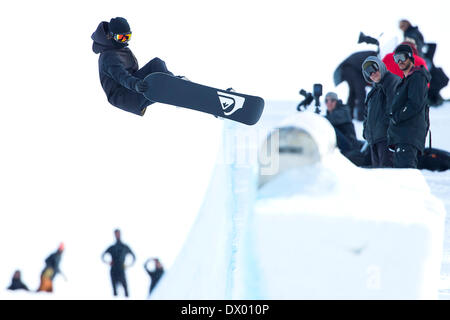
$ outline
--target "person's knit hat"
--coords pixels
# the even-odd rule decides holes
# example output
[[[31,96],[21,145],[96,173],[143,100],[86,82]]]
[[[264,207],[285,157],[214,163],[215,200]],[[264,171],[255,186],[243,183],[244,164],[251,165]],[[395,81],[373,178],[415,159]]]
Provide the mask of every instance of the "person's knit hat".
[[[410,45],[406,44],[401,44],[395,49],[394,54],[394,55],[399,53],[403,53],[407,55],[412,61],[414,64],[414,58],[413,51]]]
[[[127,33],[131,31],[130,27],[126,19],[121,17],[115,17],[117,18],[112,18],[109,23],[109,31],[114,34],[116,34]]]
[[[325,97],[325,99],[329,99],[336,100],[337,102],[338,98],[338,95],[336,93],[332,92],[328,92]]]

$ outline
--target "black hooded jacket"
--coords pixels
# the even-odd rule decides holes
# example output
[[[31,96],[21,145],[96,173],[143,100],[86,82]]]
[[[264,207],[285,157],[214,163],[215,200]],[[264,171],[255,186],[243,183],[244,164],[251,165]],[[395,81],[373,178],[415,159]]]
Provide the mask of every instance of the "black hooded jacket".
[[[148,103],[143,95],[135,91],[135,86],[140,79],[132,75],[139,69],[137,60],[129,48],[127,48],[128,44],[124,44],[118,43],[112,39],[108,39],[108,22],[101,22],[91,37],[93,41],[93,52],[100,55],[99,60],[99,72],[101,84],[107,96],[109,102],[113,105],[124,110],[138,115],[142,115]]]
[[[381,79],[379,83],[373,83],[371,79],[364,75],[365,81],[372,83],[373,87],[366,97],[364,116],[364,125],[363,137],[370,145],[374,145],[383,141],[387,141],[387,133],[390,120],[389,115],[390,109],[395,93],[396,88],[401,81],[400,77],[388,71],[383,62],[376,57],[368,57],[365,62],[370,61],[376,63],[380,71]]]
[[[326,117],[335,129],[339,130],[351,143],[357,144],[357,140],[355,130],[350,113],[349,107],[343,104],[340,99],[337,104],[335,109],[330,113],[327,109]]]
[[[427,103],[428,85],[431,77],[428,71],[422,66],[412,68],[408,76],[402,79],[396,90],[390,112],[391,122],[388,131],[388,146],[394,146],[401,144],[411,144],[421,152],[424,150],[426,137],[429,126],[429,107]]]
[[[417,26],[410,26],[404,33],[404,37],[407,38],[411,38],[415,41],[418,52],[420,56],[423,56],[422,49],[424,45],[424,38],[422,34]]]

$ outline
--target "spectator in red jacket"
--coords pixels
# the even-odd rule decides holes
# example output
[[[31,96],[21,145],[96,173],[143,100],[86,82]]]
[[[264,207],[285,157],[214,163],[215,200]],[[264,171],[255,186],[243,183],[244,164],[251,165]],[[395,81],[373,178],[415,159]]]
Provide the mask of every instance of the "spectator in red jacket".
[[[389,53],[382,60],[390,72],[402,78],[405,77],[403,73],[400,69],[397,63],[395,63],[394,58],[394,53]],[[424,59],[419,56],[418,53],[415,43],[410,41],[405,41],[400,44],[400,45],[404,45],[405,44],[411,47],[413,51],[413,53],[415,64],[416,67],[420,67],[422,64],[428,71],[428,68]]]

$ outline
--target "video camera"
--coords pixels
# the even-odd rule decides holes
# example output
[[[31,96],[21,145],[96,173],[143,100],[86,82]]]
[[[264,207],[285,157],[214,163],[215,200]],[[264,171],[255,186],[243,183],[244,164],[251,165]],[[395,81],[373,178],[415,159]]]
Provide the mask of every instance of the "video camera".
[[[320,84],[314,84],[313,87],[313,93],[308,92],[303,89],[300,90],[299,94],[305,97],[305,99],[298,104],[297,109],[298,111],[302,111],[302,107],[303,107],[303,111],[306,110],[313,100],[315,101],[315,107],[316,105],[315,113],[320,114],[320,96],[322,96],[322,85]]]

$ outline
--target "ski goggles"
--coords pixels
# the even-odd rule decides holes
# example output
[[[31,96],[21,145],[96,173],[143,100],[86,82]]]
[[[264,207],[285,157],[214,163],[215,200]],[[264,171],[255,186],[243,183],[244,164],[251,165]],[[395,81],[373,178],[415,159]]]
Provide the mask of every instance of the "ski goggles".
[[[127,43],[131,38],[132,33],[130,32],[126,33],[113,34],[113,37],[116,42],[123,43]]]
[[[408,55],[404,53],[396,53],[398,54],[394,54],[394,61],[398,64],[401,60],[401,62],[405,62],[408,58]]]
[[[379,69],[378,65],[375,63],[373,63],[364,68],[364,72],[367,77],[370,77],[372,73],[374,73],[378,71]]]

